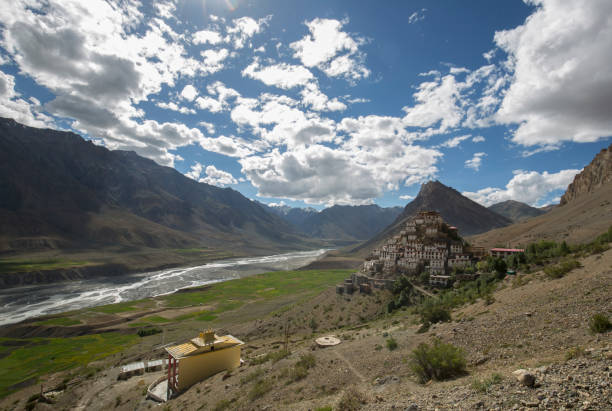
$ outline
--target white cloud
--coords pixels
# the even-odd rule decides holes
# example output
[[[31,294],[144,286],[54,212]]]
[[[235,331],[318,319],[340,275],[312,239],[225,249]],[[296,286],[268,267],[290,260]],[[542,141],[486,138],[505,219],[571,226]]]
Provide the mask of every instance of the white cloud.
[[[198,91],[191,85],[186,85],[181,92],[181,97],[189,101],[193,101],[198,94]]]
[[[507,65],[513,69],[511,84],[504,97],[496,118],[502,123],[519,125],[512,138],[513,142],[526,146],[557,146],[565,141],[588,142],[612,135],[612,118],[608,109],[612,104],[612,72],[609,68],[612,55],[612,2],[604,0],[581,1],[531,0],[537,9],[522,25],[514,29],[495,33],[495,43],[509,55]]]
[[[205,50],[200,53],[203,58],[203,64],[201,68],[204,71],[208,74],[211,74],[219,71],[223,69],[224,67],[223,61],[228,58],[230,54],[228,50],[223,48],[224,49],[215,50],[209,49]]]
[[[145,119],[145,111],[136,105],[161,91],[163,86],[174,87],[177,77],[187,78],[207,74],[206,69],[186,52],[182,38],[160,18],[144,19],[140,3],[127,1],[115,4],[99,0],[88,0],[86,7],[78,0],[52,0],[44,3],[30,2],[13,2],[10,8],[0,8],[0,22],[3,26],[1,45],[16,63],[21,73],[30,77],[38,84],[48,89],[56,97],[44,106],[45,110],[54,115],[71,119],[73,128],[103,142],[109,148],[131,150],[167,165],[172,165],[176,156],[168,151],[198,141],[202,136],[200,131],[180,124]],[[172,6],[155,9],[160,15],[171,14]]]
[[[463,192],[462,194],[485,206],[489,206],[493,204],[509,200],[521,201],[531,205],[534,205],[556,190],[565,190],[569,184],[573,181],[574,176],[582,170],[566,169],[556,173],[516,170],[513,177],[506,185],[504,189],[490,187],[479,190],[476,192]]]
[[[471,159],[465,161],[465,167],[475,169],[473,170],[478,171],[482,163],[482,158],[487,155],[486,153],[482,152],[476,152]]]
[[[410,200],[414,199],[414,196],[408,195],[400,195],[399,198],[403,200]]]
[[[200,141],[200,146],[206,150],[231,157],[235,157],[242,158],[253,154],[257,149],[257,144],[251,144],[245,140],[234,136],[220,136],[215,138],[209,137],[203,137]]]
[[[174,111],[179,112],[183,114],[194,114],[197,112],[194,110],[186,107],[180,106],[173,102],[166,103],[164,102],[156,102],[156,106],[160,107],[161,108]]]
[[[312,110],[319,111],[343,111],[348,107],[336,98],[330,99],[328,96],[321,92],[317,84],[313,82],[305,86],[300,93],[302,97],[301,103],[307,106],[310,106]]]
[[[239,182],[231,175],[233,174],[218,169],[213,165],[209,165],[204,169],[202,163],[196,162],[185,175],[186,176],[199,182],[222,187],[229,185],[237,184]],[[203,171],[205,175],[202,175]]]
[[[482,136],[476,136],[472,138],[472,142],[477,143],[484,142],[485,140],[486,139]]]
[[[425,16],[425,12],[428,10],[425,8],[423,8],[417,11],[416,11],[409,16],[408,20],[408,24],[413,24],[418,22],[424,20]]]
[[[289,45],[294,51],[294,57],[299,58],[306,67],[316,67],[332,78],[341,76],[353,81],[368,77],[370,72],[364,65],[365,55],[358,49],[365,41],[360,38],[354,38],[345,32],[341,31],[342,27],[348,21],[316,18],[313,20],[305,23],[311,33],[300,40]]]
[[[283,201],[279,201],[281,202],[276,202],[268,203],[267,205],[270,207],[284,207],[288,205]]]
[[[193,34],[193,44],[204,44],[208,43],[212,45],[216,45],[222,42],[222,36],[218,32],[210,30],[202,30]]]
[[[453,138],[447,140],[440,145],[440,147],[453,148],[457,147],[463,141],[468,139],[472,136],[470,135],[465,135],[461,136],[457,136]]]
[[[282,63],[261,67],[259,63],[259,59],[255,58],[253,62],[242,71],[243,76],[259,80],[269,86],[275,86],[284,89],[288,89],[300,86],[304,86],[315,78],[310,71],[303,66],[293,65]]]
[[[40,101],[31,98],[31,102],[25,101],[15,89],[15,78],[11,75],[0,71],[0,117],[12,118],[21,123],[35,127],[45,127],[51,125],[51,118],[39,112],[40,108]]]
[[[228,27],[227,30],[228,35],[225,41],[233,43],[234,49],[242,49],[246,44],[246,42],[256,34],[260,33],[269,22],[272,16],[268,16],[257,20],[246,16],[233,20],[233,26]]]
[[[230,102],[240,97],[240,94],[235,89],[227,87],[224,83],[217,81],[206,86],[206,91],[211,95],[198,97],[195,101],[197,107],[203,110],[207,110],[216,113],[229,109],[230,105]]]
[[[404,122],[407,126],[422,127],[429,127],[440,123],[439,132],[444,132],[459,125],[464,114],[461,98],[461,91],[466,84],[457,82],[454,76],[448,75],[442,78],[437,78],[432,81],[422,83],[419,85],[418,90],[413,96],[417,104],[411,107],[407,106],[402,109],[407,113],[404,118]]]

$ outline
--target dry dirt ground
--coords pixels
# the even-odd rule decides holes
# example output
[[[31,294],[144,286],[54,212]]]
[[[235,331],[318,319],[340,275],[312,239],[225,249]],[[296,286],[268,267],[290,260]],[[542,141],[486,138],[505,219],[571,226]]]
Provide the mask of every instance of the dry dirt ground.
[[[402,310],[392,315],[381,315],[381,304],[389,297],[383,294],[368,296],[355,295],[350,300],[329,290],[311,299],[262,309],[262,319],[240,323],[239,317],[245,313],[237,312],[235,321],[229,322],[227,331],[246,341],[243,353],[244,365],[232,372],[219,374],[199,383],[166,404],[160,405],[143,397],[145,387],[162,373],[147,374],[124,381],[116,381],[117,368],[108,368],[88,380],[76,381],[58,396],[55,405],[38,404],[36,409],[113,409],[126,410],[165,409],[312,410],[328,406],[338,410],[344,398],[363,399],[357,407],[374,410],[415,409],[573,409],[612,410],[612,332],[594,335],[589,332],[588,320],[595,313],[612,314],[612,249],[601,254],[589,256],[582,261],[582,267],[574,270],[561,279],[552,280],[539,273],[526,275],[519,280],[507,278],[494,294],[494,303],[487,305],[480,301],[453,311],[453,322],[436,325],[424,334],[418,334],[415,317]],[[450,381],[418,384],[409,366],[410,353],[420,342],[431,342],[435,337],[454,344],[465,350],[469,366],[467,375]],[[271,360],[257,364],[267,354],[280,352],[283,344],[282,333],[288,318],[292,318],[289,345],[290,355],[275,362]],[[536,376],[536,387],[522,387],[512,372],[520,368],[530,369]],[[22,392],[6,398],[0,405],[7,409],[22,409],[29,393]],[[322,349],[312,343],[317,335],[337,335],[343,341],[339,345]],[[314,365],[304,373],[297,373],[295,364],[308,353],[314,357]],[[488,379],[495,374],[500,374],[495,383],[474,385],[474,381]],[[385,342],[391,337],[398,342],[397,350],[389,350]],[[313,317],[317,325],[313,331],[310,323]],[[113,357],[117,365],[123,358]]]

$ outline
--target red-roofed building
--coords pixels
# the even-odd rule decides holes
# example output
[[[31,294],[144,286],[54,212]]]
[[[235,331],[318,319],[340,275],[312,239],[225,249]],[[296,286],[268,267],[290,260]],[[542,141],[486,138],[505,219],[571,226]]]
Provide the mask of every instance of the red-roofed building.
[[[490,255],[494,257],[499,257],[504,258],[514,254],[523,253],[525,249],[504,248],[494,248],[490,249]]]

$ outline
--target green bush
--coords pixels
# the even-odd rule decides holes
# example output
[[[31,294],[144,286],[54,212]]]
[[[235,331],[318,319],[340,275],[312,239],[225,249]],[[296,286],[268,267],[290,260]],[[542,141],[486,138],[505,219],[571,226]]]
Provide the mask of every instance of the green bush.
[[[386,340],[386,344],[387,348],[391,351],[396,349],[398,346],[398,344],[396,340],[392,337],[390,337],[390,338]]]
[[[451,321],[451,316],[450,311],[439,305],[427,305],[421,309],[421,322],[424,324],[432,324],[440,322],[447,322]]]
[[[264,373],[262,369],[258,369],[242,377],[240,380],[241,385],[243,385],[247,384],[252,381],[259,379],[263,374]]]
[[[612,329],[612,324],[606,315],[602,313],[597,313],[590,318],[589,323],[589,328],[592,333],[603,333],[608,331]]]
[[[582,347],[576,346],[569,349],[568,350],[565,355],[565,361],[580,357],[584,355],[585,351]]]
[[[466,374],[466,359],[463,350],[450,344],[444,343],[438,339],[434,339],[432,346],[421,342],[417,348],[413,350],[411,357],[411,368],[415,373],[421,382],[424,383],[432,379],[439,381]]]
[[[566,274],[575,268],[580,267],[580,263],[574,259],[564,261],[557,265],[550,265],[544,268],[544,273],[550,278],[555,279],[562,278]]]
[[[162,333],[162,330],[158,328],[150,328],[146,329],[142,329],[137,332],[138,336],[143,337],[153,335],[160,333]]]

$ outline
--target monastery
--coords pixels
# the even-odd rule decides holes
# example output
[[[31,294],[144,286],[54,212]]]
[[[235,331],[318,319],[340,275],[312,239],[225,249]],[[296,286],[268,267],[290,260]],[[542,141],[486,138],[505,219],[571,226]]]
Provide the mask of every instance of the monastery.
[[[463,268],[472,264],[474,259],[484,254],[484,249],[474,249],[466,247],[458,234],[457,228],[446,224],[438,212],[432,211],[421,211],[407,222],[402,231],[397,235],[391,238],[381,247],[372,251],[371,255],[367,258],[359,272],[354,274],[341,285],[337,286],[337,293],[350,293],[358,289],[362,292],[367,292],[372,288],[391,288],[396,277],[403,274],[415,276],[424,272],[428,274],[430,285],[439,286],[447,286],[451,278],[450,273],[454,267]]]

